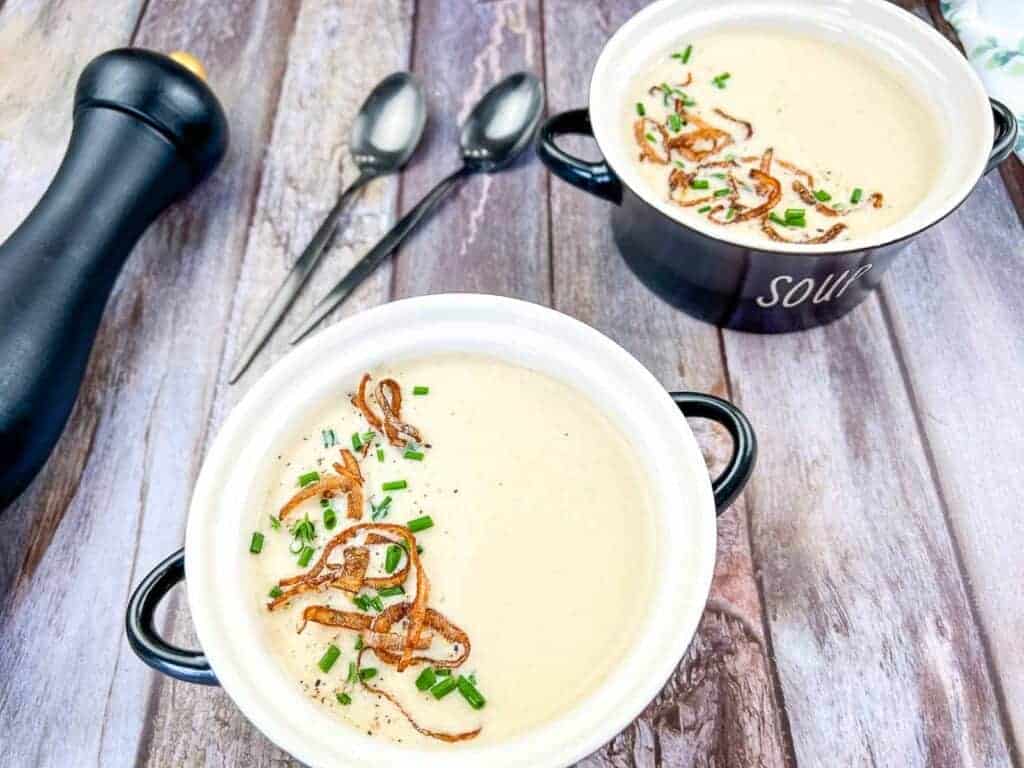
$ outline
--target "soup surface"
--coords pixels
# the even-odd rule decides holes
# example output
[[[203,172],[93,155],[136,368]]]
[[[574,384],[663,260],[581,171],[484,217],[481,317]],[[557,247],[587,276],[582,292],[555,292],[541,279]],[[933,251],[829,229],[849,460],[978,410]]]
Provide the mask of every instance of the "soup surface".
[[[680,221],[707,220],[726,238],[742,233],[773,241],[814,244],[852,240],[889,227],[913,211],[930,190],[943,154],[932,113],[903,81],[865,53],[851,47],[769,29],[733,29],[681,42],[674,49],[662,53],[632,83],[629,102],[623,106],[624,140],[636,142],[640,171],[653,197],[671,201]]]
[[[470,744],[507,739],[558,717],[591,693],[624,655],[652,585],[653,516],[636,449],[585,396],[546,375],[483,357],[445,354],[372,370],[365,401],[376,416],[383,414],[376,386],[390,377],[402,390],[398,421],[420,433],[418,441],[403,432],[393,444],[350,400],[358,383],[319,410],[277,459],[266,508],[254,511],[253,526],[264,537],[261,550],[251,556],[252,596],[263,616],[268,643],[295,684],[337,718],[366,733],[402,743],[446,747],[443,738],[460,735]],[[427,604],[436,620],[424,626],[415,654],[447,662],[469,654],[449,671],[438,664],[414,663],[402,671],[371,648],[375,643],[398,642],[397,657],[408,644],[412,608],[394,625],[383,626],[377,618],[415,602],[418,591],[417,567],[407,553],[410,542],[385,525],[411,530],[421,552],[417,559],[430,583]],[[348,505],[360,502],[346,491],[342,449],[349,451],[362,477],[362,504],[350,519]],[[369,550],[369,567],[328,542],[353,526],[377,522],[344,544]],[[337,581],[294,594],[287,577],[317,574]],[[330,477],[341,484],[325,495],[318,491],[284,511],[301,486],[316,490]],[[372,586],[367,579],[397,579],[408,566],[401,588]],[[339,587],[343,572],[365,582],[352,592]],[[446,694],[445,673],[464,682]],[[358,628],[318,623],[327,616]],[[405,552],[387,555],[396,544],[406,544]],[[316,571],[326,548],[330,550],[322,570]],[[464,631],[468,644],[451,629]]]

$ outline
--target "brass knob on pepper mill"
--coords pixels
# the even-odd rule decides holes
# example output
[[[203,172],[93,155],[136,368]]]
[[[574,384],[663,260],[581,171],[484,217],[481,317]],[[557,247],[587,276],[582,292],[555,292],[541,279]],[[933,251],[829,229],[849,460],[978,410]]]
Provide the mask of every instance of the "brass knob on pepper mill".
[[[172,57],[141,49],[124,48],[101,54],[85,68],[75,89],[73,129],[64,159],[50,186],[29,215],[0,248],[0,510],[21,493],[45,462],[62,431],[75,400],[105,303],[123,263],[146,228],[168,205],[186,195],[216,167],[228,147],[228,126],[222,107],[205,82],[202,66],[192,55],[179,53]]]

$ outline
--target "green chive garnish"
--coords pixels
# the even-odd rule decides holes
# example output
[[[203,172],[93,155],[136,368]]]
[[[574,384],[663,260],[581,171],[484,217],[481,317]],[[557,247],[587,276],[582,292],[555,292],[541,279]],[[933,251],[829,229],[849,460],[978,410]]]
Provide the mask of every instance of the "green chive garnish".
[[[403,549],[395,545],[390,545],[386,551],[385,560],[385,571],[389,574],[395,572],[401,559]]]
[[[727,221],[732,219],[734,217],[735,213],[735,208],[734,208],[730,206],[726,212],[726,216],[725,217]]]
[[[418,690],[425,691],[433,687],[436,681],[436,676],[434,672],[430,667],[425,667],[416,679],[415,684]]]
[[[382,612],[384,608],[381,598],[378,596],[367,597],[367,602],[372,608],[378,612]]]
[[[264,538],[263,534],[259,532],[254,532],[252,535],[249,552],[253,554],[259,554],[263,548]]]
[[[636,111],[638,116],[644,117],[646,113],[644,106],[641,102],[636,102]]]
[[[323,448],[329,448],[335,446],[337,442],[336,432],[332,429],[326,429],[321,431],[322,436]]]
[[[326,529],[331,530],[336,526],[337,520],[337,514],[333,507],[329,506],[325,508],[323,515],[323,524]]]
[[[787,220],[793,218],[805,218],[805,208],[789,208],[785,210],[785,217]]]
[[[319,481],[320,477],[319,472],[315,471],[313,471],[302,474],[298,477],[298,486],[304,487],[312,483]]]
[[[364,612],[368,612],[370,608],[369,597],[365,595],[357,595],[352,598],[353,603]]]
[[[409,449],[406,449],[403,455],[404,458],[409,460],[422,461],[426,455],[423,452]]]
[[[279,586],[275,585],[275,586],[271,588],[268,594],[272,598],[276,598],[280,597],[283,593]]]
[[[728,188],[725,188],[714,191],[714,197],[722,197],[731,194],[732,189]]]
[[[350,661],[349,664],[348,671],[346,679],[348,683],[355,683],[357,680],[357,669],[356,665],[354,661]]]
[[[359,433],[353,433],[351,437],[351,443],[353,451],[357,452],[362,450],[363,445]]]
[[[269,516],[271,528],[275,530],[279,530],[281,526],[281,520],[275,516],[271,515]]]
[[[301,567],[306,567],[309,563],[314,553],[313,547],[309,546],[305,546],[299,554],[298,561],[298,565]]]
[[[478,710],[484,707],[486,701],[474,684],[469,678],[460,675],[457,680],[456,684],[460,694],[464,697],[471,707]]]
[[[657,143],[657,140],[654,135],[650,133],[646,133],[645,136],[648,141],[652,143]]]
[[[397,480],[383,483],[382,488],[383,491],[387,491],[402,490],[407,488],[407,480]]]
[[[818,189],[814,193],[815,198],[820,202],[827,202],[831,200],[832,196],[826,191]]]
[[[407,526],[411,532],[416,533],[433,527],[434,523],[431,517],[427,515],[412,520],[407,523]]]
[[[405,589],[401,586],[391,586],[377,591],[378,596],[382,598],[392,597],[405,594]]]
[[[371,679],[377,675],[378,670],[375,668],[364,668],[359,670],[358,674],[360,681],[365,681]]]
[[[357,651],[361,650],[364,646],[362,635],[361,634],[357,636],[355,643],[354,648]]]
[[[677,59],[683,64],[687,64],[690,58],[692,51],[693,46],[689,44],[683,52],[672,53],[671,58]]]
[[[437,668],[433,670],[438,678],[449,677],[451,674],[451,670],[447,668]]]
[[[429,386],[418,385],[413,387],[413,395],[421,396],[429,394]]]
[[[731,77],[731,73],[726,72],[720,74],[712,79],[712,83],[716,88],[723,89],[726,87],[726,81]]]
[[[384,451],[382,448],[378,448],[376,452],[376,457],[377,455],[378,462],[383,463],[384,461]]]
[[[326,651],[318,663],[319,668],[325,673],[329,672],[341,654],[340,648],[332,644],[328,646]]]
[[[679,132],[682,127],[682,122],[679,116],[675,113],[671,113],[668,118],[668,123],[669,127],[672,132]]]
[[[786,225],[786,221],[780,217],[774,212],[769,214],[769,219],[773,222],[780,225],[784,226]]]
[[[376,521],[387,516],[388,510],[392,500],[392,497],[386,496],[378,506],[372,500],[370,501],[371,509],[371,520]]]
[[[711,210],[711,206],[707,205],[704,206],[698,209],[698,213],[702,214],[707,212]]]
[[[350,695],[345,692],[340,692],[335,695],[338,703],[345,706],[350,705],[352,700]]]
[[[860,188],[855,188],[852,193],[850,200],[851,204],[855,205],[859,203],[861,199],[864,191]]]
[[[452,692],[457,686],[456,680],[451,677],[446,677],[430,689],[430,693],[434,696],[435,699],[440,700]]]
[[[693,179],[690,184],[691,188],[701,190],[709,188],[710,184],[709,180],[703,179]]]

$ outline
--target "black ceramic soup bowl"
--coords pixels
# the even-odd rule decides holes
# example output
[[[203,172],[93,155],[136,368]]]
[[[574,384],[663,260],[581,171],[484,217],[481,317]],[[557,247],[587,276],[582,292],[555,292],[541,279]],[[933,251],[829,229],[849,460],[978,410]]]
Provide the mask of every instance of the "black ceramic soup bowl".
[[[890,264],[911,239],[958,208],[981,178],[1011,153],[1019,130],[1011,110],[987,96],[978,78],[960,52],[925,22],[884,0],[793,0],[783,3],[760,0],[725,0],[713,7],[695,0],[660,0],[634,16],[613,35],[599,56],[590,84],[590,107],[556,114],[542,126],[539,150],[543,162],[559,178],[612,203],[611,221],[616,244],[631,270],[653,291],[681,310],[716,325],[746,331],[772,333],[800,330],[829,322],[848,312],[877,287]],[[864,48],[887,69],[897,71],[937,117],[943,150],[932,189],[917,207],[896,224],[877,233],[847,242],[801,245],[732,238],[729,228],[680,222],[663,195],[648,188],[637,169],[635,143],[623,133],[623,114],[631,109],[628,90],[634,75],[650,64],[652,55],[690,39],[731,28],[772,28]],[[604,158],[594,163],[563,151],[555,141],[567,133],[594,137]]]

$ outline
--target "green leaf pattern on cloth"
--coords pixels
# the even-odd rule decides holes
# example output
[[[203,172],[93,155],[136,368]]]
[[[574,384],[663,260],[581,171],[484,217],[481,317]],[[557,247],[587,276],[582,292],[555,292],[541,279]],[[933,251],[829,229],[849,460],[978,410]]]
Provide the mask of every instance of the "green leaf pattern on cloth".
[[[944,17],[955,29],[971,62],[991,96],[1008,105],[1017,116],[1018,121],[1024,126],[1024,0],[940,0],[940,10]],[[1015,148],[1018,157],[1024,160],[1024,131]]]

